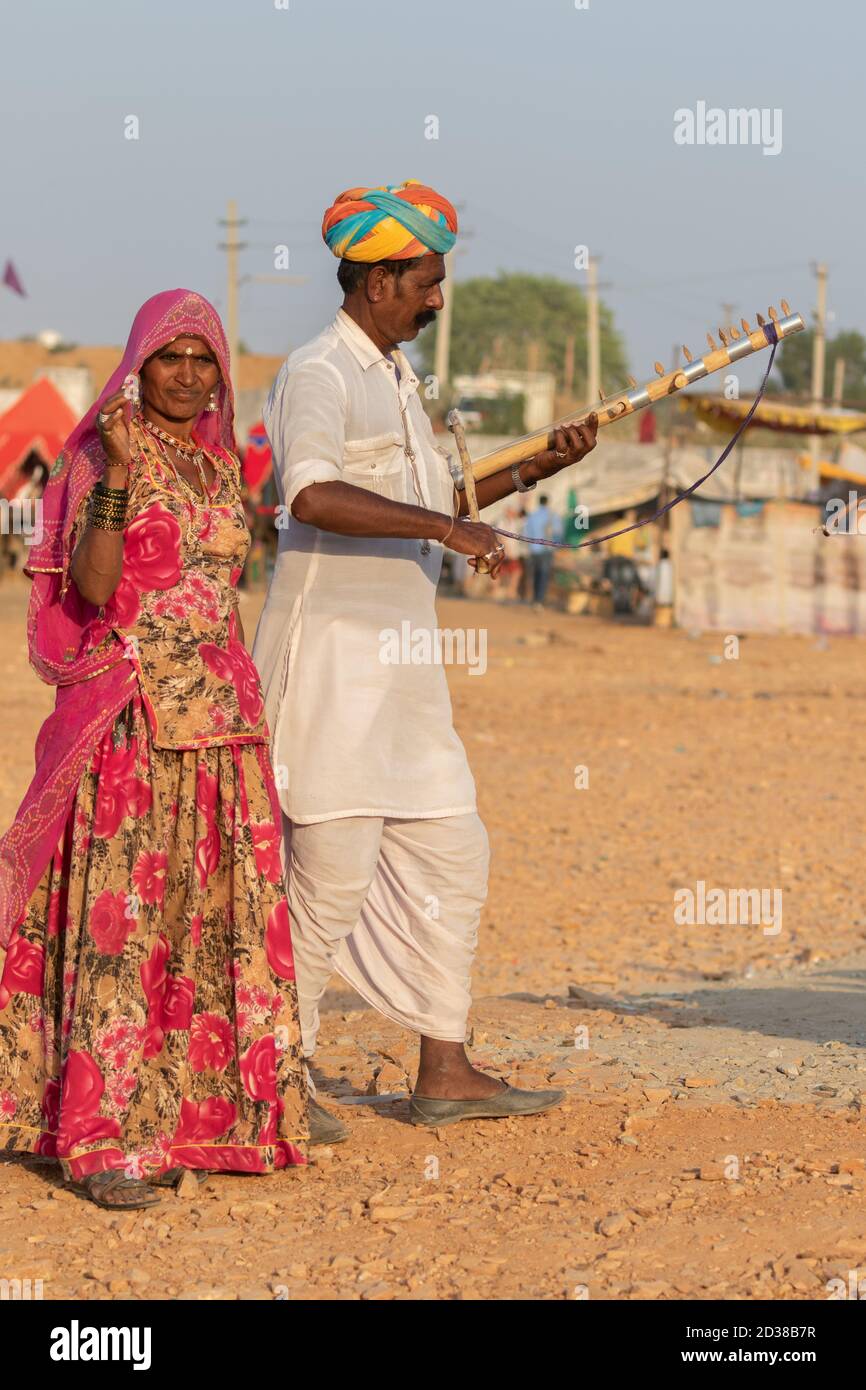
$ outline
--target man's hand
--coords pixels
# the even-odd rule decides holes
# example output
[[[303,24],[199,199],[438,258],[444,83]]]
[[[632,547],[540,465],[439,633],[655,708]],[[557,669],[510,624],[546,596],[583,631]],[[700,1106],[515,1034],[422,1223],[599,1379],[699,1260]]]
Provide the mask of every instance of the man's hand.
[[[477,562],[481,557],[489,561],[487,571],[492,579],[497,576],[505,555],[504,549],[500,539],[490,526],[482,522],[477,522],[461,519],[456,522],[443,543],[446,548],[471,557],[469,561],[470,566],[477,570]]]
[[[594,412],[583,422],[557,428],[554,433],[555,447],[537,454],[527,465],[521,475],[527,483],[547,478],[585,457],[596,446],[598,418]]]

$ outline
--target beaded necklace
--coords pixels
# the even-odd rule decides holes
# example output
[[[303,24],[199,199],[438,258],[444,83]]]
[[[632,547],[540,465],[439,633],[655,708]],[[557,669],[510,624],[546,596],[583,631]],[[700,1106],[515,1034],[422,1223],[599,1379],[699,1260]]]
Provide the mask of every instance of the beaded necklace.
[[[141,423],[147,433],[153,437],[162,456],[171,469],[182,495],[185,492],[194,496],[197,505],[208,504],[212,501],[219,487],[219,469],[214,465],[215,477],[213,491],[209,488],[204,471],[204,450],[197,443],[178,440],[141,415]],[[193,463],[200,483],[200,494],[191,483],[179,473],[175,463],[168,450],[169,445]]]

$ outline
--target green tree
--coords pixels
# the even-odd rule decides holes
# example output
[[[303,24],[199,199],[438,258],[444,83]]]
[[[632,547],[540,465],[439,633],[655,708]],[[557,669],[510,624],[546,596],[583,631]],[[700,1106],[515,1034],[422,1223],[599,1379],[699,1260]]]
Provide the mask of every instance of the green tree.
[[[574,340],[574,395],[585,400],[587,391],[586,354],[587,303],[581,288],[553,277],[501,272],[495,277],[480,277],[454,284],[450,365],[451,375],[470,374],[489,368],[525,370],[532,366],[555,374],[558,390],[563,390],[569,338]],[[609,392],[624,387],[627,370],[625,350],[609,309],[600,303],[601,385]],[[418,339],[424,372],[433,372],[436,329],[434,325]]]
[[[843,331],[827,342],[826,349],[824,396],[828,399],[832,393],[833,377],[836,361],[841,357],[845,362],[843,403],[862,406],[866,401],[866,338],[856,331]],[[785,341],[780,347],[774,373],[781,379],[781,386],[773,381],[773,390],[800,395],[805,398],[811,397],[812,361],[814,330],[808,329]]]

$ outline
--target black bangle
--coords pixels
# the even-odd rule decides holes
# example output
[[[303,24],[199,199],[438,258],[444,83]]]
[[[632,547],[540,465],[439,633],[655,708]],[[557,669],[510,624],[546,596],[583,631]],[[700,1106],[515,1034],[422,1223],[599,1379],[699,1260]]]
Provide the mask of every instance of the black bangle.
[[[119,501],[126,501],[128,494],[128,489],[125,487],[111,487],[107,485],[100,479],[95,485],[93,490],[98,496]]]

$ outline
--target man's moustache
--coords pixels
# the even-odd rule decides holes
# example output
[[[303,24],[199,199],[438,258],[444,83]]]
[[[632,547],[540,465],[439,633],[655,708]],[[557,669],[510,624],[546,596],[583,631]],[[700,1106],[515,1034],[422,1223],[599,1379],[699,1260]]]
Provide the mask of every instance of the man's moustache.
[[[415,321],[416,325],[420,328],[425,327],[432,323],[436,320],[437,314],[435,311],[426,311],[416,316]]]

